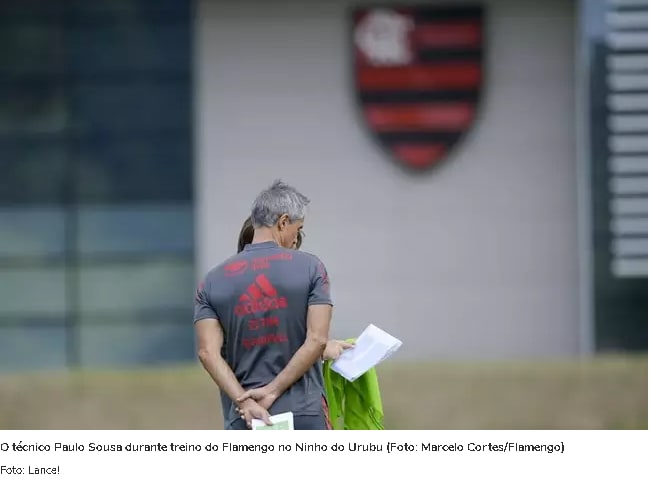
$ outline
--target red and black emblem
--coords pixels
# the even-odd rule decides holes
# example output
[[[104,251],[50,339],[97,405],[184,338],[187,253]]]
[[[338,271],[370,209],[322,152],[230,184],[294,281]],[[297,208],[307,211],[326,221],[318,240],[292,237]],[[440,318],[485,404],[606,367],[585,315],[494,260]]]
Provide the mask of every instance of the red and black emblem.
[[[469,130],[476,116],[482,80],[482,65],[483,11],[481,6],[464,5],[456,7],[425,6],[400,8],[375,7],[355,9],[353,13],[353,30],[355,81],[364,120],[397,161],[406,167],[416,170],[429,169],[442,160]]]

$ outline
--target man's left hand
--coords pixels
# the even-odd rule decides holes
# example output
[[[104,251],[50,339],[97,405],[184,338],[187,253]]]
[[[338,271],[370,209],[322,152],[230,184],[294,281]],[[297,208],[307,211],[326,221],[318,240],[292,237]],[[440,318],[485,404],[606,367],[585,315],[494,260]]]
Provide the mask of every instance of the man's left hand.
[[[249,398],[254,400],[264,408],[269,410],[278,397],[278,395],[272,388],[267,385],[262,387],[248,390],[242,395],[238,397],[237,402],[241,403]]]
[[[324,360],[335,360],[339,358],[343,352],[347,349],[353,348],[355,346],[353,344],[345,341],[337,340],[331,340],[327,342],[325,350],[323,351],[322,358]]]
[[[253,400],[249,399],[242,402],[239,406],[238,411],[241,417],[246,423],[248,428],[252,428],[252,419],[260,419],[267,425],[272,425],[269,414],[267,409],[263,408],[260,404]]]

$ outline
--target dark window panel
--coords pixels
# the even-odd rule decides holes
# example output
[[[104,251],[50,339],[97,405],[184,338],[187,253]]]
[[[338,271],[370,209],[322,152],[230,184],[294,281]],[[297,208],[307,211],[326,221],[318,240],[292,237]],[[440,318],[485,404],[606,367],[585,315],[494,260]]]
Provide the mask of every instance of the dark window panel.
[[[63,258],[65,251],[65,232],[66,214],[64,208],[55,206],[23,207],[0,207],[0,269],[4,259],[39,258]]]
[[[0,2],[0,31],[2,28],[1,24],[7,24],[14,25],[19,22],[59,22],[63,15],[65,2],[60,0],[4,0]]]
[[[175,138],[162,135],[146,139],[126,140],[114,139],[109,141],[101,137],[97,137],[80,146],[77,155],[77,196],[80,202],[97,203],[113,202],[126,203],[142,201],[192,201],[192,168],[190,155],[190,140],[185,137]]]
[[[71,109],[74,132],[78,134],[95,134],[100,133],[137,135],[165,131],[177,131],[188,134],[191,114],[190,103],[190,88],[187,80],[177,80],[165,81],[154,76],[149,78],[135,78],[117,83],[110,82],[80,83],[72,88]]]
[[[187,361],[194,357],[194,338],[192,332],[188,332],[188,325],[186,321],[176,319],[160,320],[155,323],[146,322],[140,319],[134,319],[123,316],[109,322],[89,320],[82,323],[79,329],[81,360],[83,366],[108,366],[113,365],[124,366],[161,364]]]
[[[44,142],[38,139],[18,141],[11,143],[4,142],[0,139],[0,194],[0,205],[5,204],[27,203],[34,204],[56,204],[65,201],[66,182],[69,169],[63,142],[59,141]]]
[[[87,318],[97,314],[118,313],[135,317],[163,310],[172,310],[180,308],[191,308],[195,285],[194,265],[192,261],[146,261],[143,254],[143,260],[137,262],[96,265],[89,264],[80,266],[78,271],[79,279],[79,304],[82,318]]]
[[[77,248],[81,256],[115,255],[118,259],[121,254],[145,253],[150,254],[191,254],[194,246],[193,209],[192,204],[161,204],[81,206],[78,211],[78,237]]]
[[[63,27],[59,19],[24,21],[25,22],[12,21],[10,17],[4,17],[0,11],[0,81],[21,81],[24,77],[43,76],[49,77],[62,75],[64,70]]]
[[[10,320],[3,319],[0,325],[0,370],[7,371],[38,370],[63,368],[66,364],[66,325],[64,319],[42,318],[26,318]]]
[[[192,2],[180,0],[94,0],[90,2],[86,0],[68,0],[66,5],[68,15],[80,19],[89,21],[95,19],[115,21],[119,20],[126,21],[145,21],[152,18],[174,18],[184,22],[189,22]]]
[[[128,72],[140,72],[179,73],[188,76],[190,69],[190,33],[188,24],[158,22],[154,20],[146,22],[120,22],[96,25],[83,23],[77,26],[67,34],[67,40],[70,58],[70,69],[75,77],[85,78],[100,75],[118,78]]]
[[[69,116],[63,86],[58,80],[50,79],[29,79],[22,82],[0,82],[0,143],[5,140],[26,134],[36,135],[40,134],[49,135],[61,135],[66,128]]]
[[[54,317],[58,316],[63,317],[66,310],[66,271],[63,264],[48,267],[0,268],[0,320],[11,317],[18,317],[32,315]]]

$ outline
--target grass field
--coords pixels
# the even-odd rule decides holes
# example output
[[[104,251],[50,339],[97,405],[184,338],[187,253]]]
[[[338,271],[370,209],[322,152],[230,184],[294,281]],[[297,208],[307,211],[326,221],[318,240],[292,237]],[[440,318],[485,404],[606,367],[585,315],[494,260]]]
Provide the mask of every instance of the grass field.
[[[611,356],[588,361],[562,362],[472,363],[387,363],[378,369],[388,429],[648,429],[648,362],[646,356],[626,357]],[[217,390],[203,371],[197,366],[130,371],[20,374],[0,374],[0,429],[213,429],[222,427]]]

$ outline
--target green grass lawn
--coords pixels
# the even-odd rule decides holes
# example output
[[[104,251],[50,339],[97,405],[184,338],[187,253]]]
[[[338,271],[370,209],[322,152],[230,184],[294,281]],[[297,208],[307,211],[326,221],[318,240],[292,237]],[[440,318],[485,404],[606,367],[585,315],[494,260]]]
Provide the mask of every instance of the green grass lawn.
[[[646,356],[612,356],[583,361],[472,363],[385,363],[378,368],[387,429],[648,429],[648,362]],[[222,426],[217,389],[197,364],[189,367],[110,371],[90,371],[63,373],[0,374],[0,429],[214,429]]]

